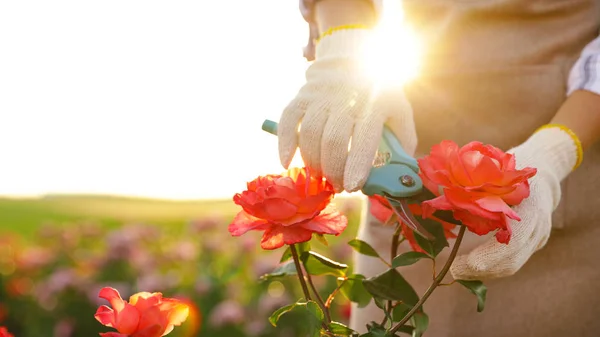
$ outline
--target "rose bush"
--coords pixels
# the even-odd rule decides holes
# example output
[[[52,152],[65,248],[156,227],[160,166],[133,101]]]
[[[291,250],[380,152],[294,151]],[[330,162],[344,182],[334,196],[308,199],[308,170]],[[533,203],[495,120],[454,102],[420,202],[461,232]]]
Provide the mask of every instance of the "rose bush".
[[[332,185],[323,179],[311,177],[306,169],[293,168],[281,175],[269,175],[259,177],[247,184],[247,190],[234,196],[234,202],[243,208],[229,226],[229,232],[236,237],[252,230],[264,231],[261,244],[262,249],[272,250],[287,245],[305,242],[310,240],[313,234],[321,235],[326,234],[339,235],[347,227],[347,218],[330,205],[334,192]]]
[[[430,154],[418,160],[424,186],[438,197],[423,202],[423,218],[430,217],[435,210],[443,210],[452,211],[454,218],[466,226],[472,232],[478,235],[484,235],[497,229],[496,237],[499,242],[506,243],[510,242],[511,231],[508,218],[520,221],[520,217],[509,206],[516,205],[529,196],[529,184],[528,179],[534,176],[538,170],[532,168],[516,169],[515,156],[490,145],[485,145],[480,142],[472,142],[462,147],[451,141],[444,141],[432,147]]]

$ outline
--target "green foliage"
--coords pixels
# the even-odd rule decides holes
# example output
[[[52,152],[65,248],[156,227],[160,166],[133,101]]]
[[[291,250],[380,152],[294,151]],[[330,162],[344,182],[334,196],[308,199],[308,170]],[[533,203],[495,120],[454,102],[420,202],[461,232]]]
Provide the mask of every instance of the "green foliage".
[[[475,296],[476,294],[478,304],[477,305],[477,312],[481,312],[484,310],[487,292],[487,288],[481,281],[475,280],[471,281],[465,280],[456,280],[456,282],[462,285],[471,291]]]
[[[357,239],[354,239],[348,242],[348,243],[353,249],[362,254],[365,255],[373,257],[380,257],[376,250],[373,248],[367,243],[361,240]]]
[[[312,251],[303,252],[300,258],[302,261],[307,272],[312,275],[330,275],[334,276],[341,277],[345,276],[345,273],[348,268],[346,264],[339,263],[317,253]]]
[[[407,252],[397,256],[393,259],[392,263],[392,267],[394,268],[411,265],[417,262],[423,258],[431,259],[430,258],[430,256],[426,254],[420,252],[410,251],[412,252]]]
[[[408,283],[396,269],[390,269],[385,272],[374,277],[364,280],[363,284],[367,291],[371,293],[375,297],[385,300],[400,301],[411,306],[416,304],[418,302],[419,298],[412,286]]]
[[[445,236],[443,227],[440,223],[430,219],[422,219],[421,217],[415,216],[425,229],[434,236],[434,240],[431,241],[415,233],[415,238],[419,246],[431,256],[435,258],[442,250],[449,246]]]
[[[353,302],[357,303],[358,307],[361,308],[366,307],[370,302],[372,298],[371,294],[367,291],[363,284],[364,276],[359,274],[354,274],[349,276],[346,280],[338,280],[338,284],[341,284],[340,292],[348,299]]]

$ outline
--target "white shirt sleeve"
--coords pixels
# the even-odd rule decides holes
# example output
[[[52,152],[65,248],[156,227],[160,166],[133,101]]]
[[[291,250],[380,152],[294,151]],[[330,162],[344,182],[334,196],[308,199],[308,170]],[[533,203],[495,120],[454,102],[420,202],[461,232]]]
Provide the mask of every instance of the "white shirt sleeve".
[[[587,45],[582,52],[579,58],[571,69],[568,80],[568,85],[567,96],[578,90],[586,90],[600,95],[600,36]]]

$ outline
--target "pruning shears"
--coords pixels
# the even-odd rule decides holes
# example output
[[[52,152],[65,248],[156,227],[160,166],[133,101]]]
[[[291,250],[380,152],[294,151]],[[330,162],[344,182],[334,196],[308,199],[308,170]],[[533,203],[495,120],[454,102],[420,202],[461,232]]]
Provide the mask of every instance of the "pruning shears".
[[[382,137],[368,178],[361,190],[364,195],[371,196],[378,195],[384,197],[389,203],[395,215],[404,223],[420,235],[430,240],[434,240],[434,236],[425,229],[415,218],[408,206],[408,199],[419,194],[423,191],[423,184],[418,174],[419,168],[416,159],[407,154],[391,130],[386,126],[384,126]],[[277,123],[270,120],[265,120],[262,126],[262,130],[277,136]]]

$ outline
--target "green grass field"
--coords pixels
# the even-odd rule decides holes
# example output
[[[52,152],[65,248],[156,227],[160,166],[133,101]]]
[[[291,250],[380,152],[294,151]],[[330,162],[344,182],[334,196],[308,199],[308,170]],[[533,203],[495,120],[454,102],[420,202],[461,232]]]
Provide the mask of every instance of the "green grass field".
[[[143,222],[161,225],[181,226],[191,221],[213,215],[221,217],[232,217],[241,209],[230,199],[186,201],[174,201],[155,199],[134,198],[114,196],[84,195],[53,195],[40,198],[19,199],[11,198],[0,198],[0,232],[9,231],[21,234],[25,237],[29,237],[42,225],[47,223],[67,225],[72,222],[91,221],[111,227],[134,222]],[[344,202],[350,199],[342,198],[337,202]]]

